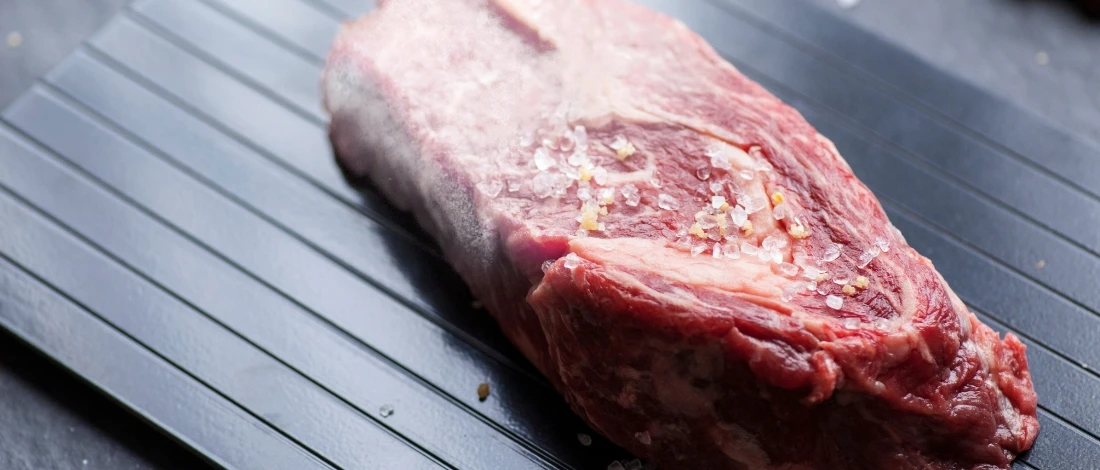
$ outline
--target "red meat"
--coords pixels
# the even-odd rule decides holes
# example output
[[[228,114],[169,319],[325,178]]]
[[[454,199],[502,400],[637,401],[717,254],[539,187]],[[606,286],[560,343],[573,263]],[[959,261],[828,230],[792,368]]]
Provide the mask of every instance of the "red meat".
[[[515,345],[551,380],[581,417],[615,442],[667,469],[948,469],[1003,468],[1031,445],[1038,431],[1036,402],[1023,345],[1010,333],[1004,340],[970,314],[926,258],[911,249],[834,147],[796,112],[740,73],[683,24],[639,6],[617,0],[389,0],[370,15],[347,25],[333,46],[322,81],[334,148],[346,172],[368,178],[395,205],[414,214]]]

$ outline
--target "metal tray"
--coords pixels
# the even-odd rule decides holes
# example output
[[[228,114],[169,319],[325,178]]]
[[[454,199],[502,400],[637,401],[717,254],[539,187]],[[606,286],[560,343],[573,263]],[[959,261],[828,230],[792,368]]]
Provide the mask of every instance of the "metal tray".
[[[364,0],[145,0],[132,6],[2,113],[0,124],[0,325],[213,463],[232,469],[602,468],[625,453],[590,432],[506,341],[418,228],[374,194],[354,188],[343,179],[332,160],[318,95],[319,67],[341,20],[370,10]],[[911,244],[931,259],[963,299],[996,330],[1014,331],[1026,341],[1041,405],[1042,435],[1017,468],[1066,469],[1100,468],[1100,375],[1087,364],[1100,365],[1100,149],[920,61],[902,51],[797,0],[641,0],[682,19],[747,74],[796,107],[841,149],[859,177],[875,191]],[[481,382],[491,383],[492,396],[482,403],[475,392]],[[593,445],[581,446],[577,433],[593,434]]]

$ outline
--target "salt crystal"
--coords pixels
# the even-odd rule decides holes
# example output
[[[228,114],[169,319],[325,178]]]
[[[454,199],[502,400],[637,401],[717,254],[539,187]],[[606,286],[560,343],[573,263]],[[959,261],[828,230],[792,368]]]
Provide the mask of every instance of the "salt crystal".
[[[554,161],[550,155],[549,150],[545,147],[540,147],[534,151],[534,161],[536,166],[539,171],[545,171],[554,165]]]
[[[578,440],[582,446],[589,447],[592,443],[592,438],[590,435],[583,433],[579,433],[577,436]]]
[[[797,275],[799,268],[795,265],[787,262],[783,262],[778,265],[779,271],[783,274],[787,276],[793,276]]]
[[[776,263],[782,262],[783,257],[781,252],[777,249],[763,249],[759,250],[758,254],[758,258],[763,262]]]
[[[665,210],[678,210],[680,207],[680,203],[673,197],[663,193],[658,195],[658,207]]]
[[[739,227],[744,225],[748,218],[748,213],[743,206],[739,205],[733,208],[730,212],[731,221],[734,226]]]
[[[632,184],[628,184],[620,188],[620,192],[625,199],[625,204],[629,206],[634,207],[638,205],[640,201],[640,196],[639,191],[636,186]]]
[[[690,252],[693,257],[698,255],[707,249],[706,245],[700,245],[696,245],[691,248]]]
[[[601,167],[597,167],[592,170],[592,178],[595,183],[599,185],[605,185],[607,182],[608,172],[605,168]]]
[[[484,184],[485,193],[490,197],[494,198],[500,194],[504,187],[504,183],[499,180],[492,180]]]
[[[586,185],[578,188],[577,195],[578,199],[583,201],[587,201],[591,199],[591,189]]]
[[[723,189],[723,186],[721,182],[716,181],[709,183],[709,189],[710,189],[712,193],[717,194],[721,193]]]
[[[522,181],[514,178],[509,178],[507,184],[507,192],[518,192],[521,188]]]
[[[833,279],[833,282],[838,285],[845,285],[851,283],[851,274],[846,272],[837,274]]]
[[[542,263],[541,268],[543,273],[546,273],[550,268],[553,264],[553,260],[547,260]]]
[[[650,435],[648,431],[641,431],[643,432],[638,432],[634,434],[635,439],[636,439],[641,443],[648,446],[652,444],[652,440]]]
[[[770,163],[763,159],[759,159],[754,165],[753,170],[763,172],[770,172],[773,168]]]
[[[568,164],[574,167],[579,167],[589,163],[589,159],[587,153],[578,147],[567,159]]]
[[[836,244],[832,244],[826,247],[822,255],[821,261],[824,263],[832,262],[839,258],[841,252],[840,249],[840,245]]]
[[[740,251],[736,243],[731,243],[726,246],[724,256],[729,259],[740,259]]]
[[[721,196],[712,196],[711,199],[711,206],[715,209],[721,209],[724,204],[725,206],[726,202],[725,197]]]
[[[625,468],[618,460],[612,462],[612,463],[608,465],[607,470],[625,470]]]
[[[845,318],[842,323],[844,328],[850,330],[854,330],[858,328],[859,324],[859,320],[855,318]]]
[[[523,148],[528,148],[534,143],[534,139],[532,135],[528,134],[524,134],[520,136],[519,145]]]
[[[740,247],[740,251],[745,254],[751,256],[757,255],[761,252],[760,248],[753,244],[748,241],[743,241]]]
[[[874,241],[874,245],[883,253],[889,252],[890,247],[890,241],[883,237],[877,237]]]
[[[566,176],[570,179],[577,180],[581,179],[580,173],[578,169],[571,166],[565,166],[561,168],[561,173]]]
[[[713,245],[712,252],[712,256],[715,258],[721,258],[723,255],[721,247],[719,243],[714,243]]]
[[[777,249],[786,247],[788,243],[786,239],[782,237],[771,236],[767,236],[763,241],[761,247],[767,250]]]
[[[622,149],[627,146],[628,142],[624,136],[620,135],[615,135],[613,139],[609,144],[609,147],[613,150],[617,151]]]
[[[599,192],[599,204],[604,205],[609,205],[614,204],[615,192],[613,188],[602,188]]]
[[[754,173],[752,170],[747,169],[743,170],[742,170],[738,173],[741,178],[745,180],[752,180],[754,177]]]
[[[556,144],[553,140],[548,137],[541,139],[541,145],[546,148],[551,149],[556,149]]]
[[[576,236],[582,238],[586,237],[589,235],[589,231],[585,229],[581,228],[583,229],[578,229],[575,233]]]
[[[703,180],[707,180],[711,175],[711,168],[706,166],[701,166],[696,171],[696,175],[698,179]]]
[[[717,226],[717,220],[712,216],[707,214],[703,214],[695,218],[702,229],[708,230]]]
[[[642,470],[643,467],[641,462],[638,458],[630,461],[625,464],[625,470]]]
[[[662,182],[656,177],[649,180],[649,184],[655,188],[661,188],[662,186]]]
[[[588,145],[588,139],[587,132],[584,126],[578,126],[580,125],[574,127],[573,135],[575,142],[575,147],[578,153],[582,151],[587,151]]]
[[[833,295],[827,295],[825,301],[827,306],[835,310],[841,309],[843,305],[843,298],[839,296]]]
[[[573,180],[564,174],[559,173],[553,175],[552,183],[553,189],[553,195],[556,197],[564,197],[568,189],[573,184]]]
[[[772,211],[772,215],[773,219],[777,220],[781,220],[787,217],[788,212],[787,204],[782,203],[775,206]]]
[[[860,255],[859,260],[858,266],[861,268],[865,268],[876,257],[880,254],[880,248],[876,246],[872,246],[866,250]]]
[[[786,302],[789,302],[801,292],[806,289],[806,283],[800,282],[792,282],[783,288],[781,294],[781,299]]]
[[[581,260],[579,256],[574,253],[569,253],[565,258],[563,266],[568,269],[572,269],[576,267],[580,264]]]
[[[385,418],[394,415],[394,409],[392,405],[386,404],[379,408],[379,415]]]
[[[723,154],[725,150],[722,144],[716,143],[708,145],[706,149],[704,150],[704,154],[708,157],[712,157]]]
[[[752,214],[764,209],[768,206],[768,202],[764,198],[749,196],[747,196],[738,200],[745,209],[747,213]]]
[[[711,156],[711,164],[714,168],[722,170],[728,170],[732,169],[732,164],[730,163],[728,155],[724,152]]]
[[[576,141],[573,134],[567,131],[558,139],[558,148],[563,152],[569,152],[573,150],[576,146]]]
[[[806,290],[812,291],[816,291],[818,288],[818,283],[815,281],[810,281],[806,283],[805,282],[805,286]]]
[[[554,191],[553,178],[554,177],[547,173],[540,173],[533,178],[533,186],[532,188],[535,196],[541,199],[548,198]]]
[[[823,274],[826,274],[826,272],[817,268],[813,266],[802,264],[801,266],[804,272],[804,276],[808,279],[815,280]]]

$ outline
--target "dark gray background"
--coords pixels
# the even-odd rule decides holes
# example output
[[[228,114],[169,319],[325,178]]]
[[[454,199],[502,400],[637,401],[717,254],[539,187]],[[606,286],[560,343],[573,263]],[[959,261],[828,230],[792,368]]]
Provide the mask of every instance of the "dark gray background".
[[[834,0],[802,0],[829,10],[910,50],[921,57],[1094,141],[1100,141],[1100,46],[1100,24],[1085,19],[1067,2],[1032,0],[863,0],[853,9],[841,9]],[[6,334],[0,332],[0,470],[199,468],[202,463],[75,379],[68,376]],[[122,7],[128,0],[0,0],[0,108],[4,107]],[[16,49],[7,46],[8,35],[17,30],[24,40]]]

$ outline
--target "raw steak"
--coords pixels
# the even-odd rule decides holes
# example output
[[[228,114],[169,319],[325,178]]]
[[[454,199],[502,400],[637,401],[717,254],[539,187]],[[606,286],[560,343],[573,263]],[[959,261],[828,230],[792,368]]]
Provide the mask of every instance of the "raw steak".
[[[833,146],[795,111],[746,78],[683,24],[636,5],[617,0],[389,0],[366,18],[347,24],[332,48],[323,79],[332,143],[346,173],[367,177],[395,205],[414,214],[515,345],[551,380],[581,417],[613,441],[667,469],[941,469],[1007,468],[1013,456],[1029,448],[1037,434],[1036,401],[1022,343],[1010,333],[1003,340],[968,311],[927,259],[912,250]]]

